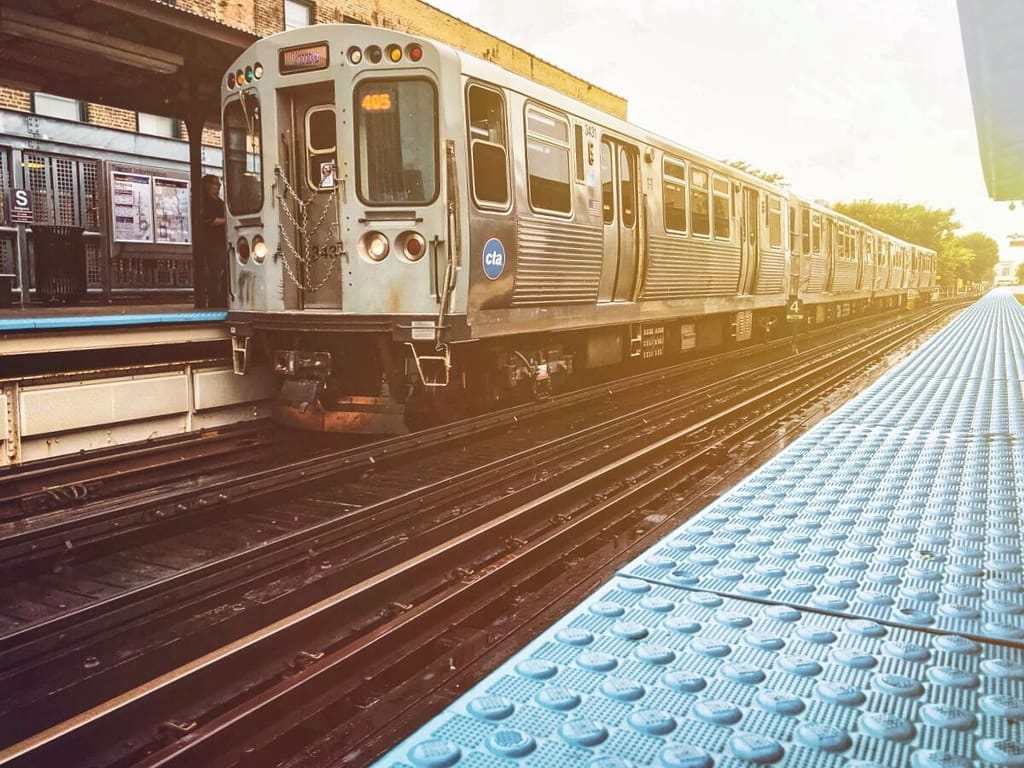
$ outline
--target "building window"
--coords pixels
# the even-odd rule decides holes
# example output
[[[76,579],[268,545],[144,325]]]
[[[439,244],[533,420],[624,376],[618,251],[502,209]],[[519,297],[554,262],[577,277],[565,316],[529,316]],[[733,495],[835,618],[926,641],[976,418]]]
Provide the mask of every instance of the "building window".
[[[83,117],[83,106],[80,100],[72,99],[36,91],[33,95],[33,111],[37,114],[45,116],[77,121],[81,121]]]
[[[139,112],[137,115],[137,130],[139,133],[170,138],[180,138],[180,133],[178,127],[178,121],[174,118]]]
[[[312,7],[310,4],[296,0],[285,0],[284,5],[284,29],[289,30],[312,25],[313,21]]]

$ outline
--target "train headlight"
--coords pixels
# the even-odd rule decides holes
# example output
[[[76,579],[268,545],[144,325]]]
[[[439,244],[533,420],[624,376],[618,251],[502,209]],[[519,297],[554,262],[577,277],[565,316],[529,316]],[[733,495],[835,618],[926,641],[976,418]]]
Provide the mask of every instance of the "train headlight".
[[[382,52],[379,46],[374,45],[367,48],[366,54],[371,63],[376,64],[382,60]]]
[[[386,258],[390,250],[390,244],[388,238],[382,233],[375,231],[366,232],[360,239],[359,244],[359,249],[362,255],[373,262],[381,262]]]
[[[354,46],[349,48],[347,53],[350,63],[354,65],[360,64],[363,58],[363,54],[360,48]]]
[[[257,235],[253,237],[252,250],[252,260],[258,264],[263,263],[268,253],[268,248],[262,236]]]
[[[250,257],[250,247],[249,243],[245,237],[239,237],[236,243],[236,249],[239,261],[244,264],[248,262]]]
[[[423,237],[419,233],[411,231],[401,233],[396,242],[407,260],[414,262],[420,260],[426,251],[426,243]]]
[[[254,75],[257,80],[263,77],[264,71],[263,65],[257,61],[253,68]]]

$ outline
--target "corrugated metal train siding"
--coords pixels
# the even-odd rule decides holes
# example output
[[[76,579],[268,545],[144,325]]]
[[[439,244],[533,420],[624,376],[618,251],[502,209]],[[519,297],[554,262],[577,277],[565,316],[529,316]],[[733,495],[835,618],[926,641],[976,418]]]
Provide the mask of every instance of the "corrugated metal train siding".
[[[740,266],[739,248],[733,245],[701,242],[652,235],[646,273],[641,299],[665,299],[708,296],[734,296],[737,290]]]
[[[597,299],[603,261],[602,226],[521,218],[518,221],[518,253],[512,305],[521,306],[556,304],[594,303]]]
[[[758,295],[782,293],[785,271],[785,257],[783,253],[761,252],[756,289]]]

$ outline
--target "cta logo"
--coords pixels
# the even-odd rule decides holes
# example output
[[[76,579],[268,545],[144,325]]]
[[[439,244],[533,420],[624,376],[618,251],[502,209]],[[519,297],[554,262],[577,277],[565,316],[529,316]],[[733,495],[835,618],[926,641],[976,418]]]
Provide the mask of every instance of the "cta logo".
[[[483,266],[484,272],[488,279],[493,280],[497,280],[502,274],[504,270],[506,262],[506,257],[504,247],[500,240],[496,238],[490,238],[485,244],[482,252]]]

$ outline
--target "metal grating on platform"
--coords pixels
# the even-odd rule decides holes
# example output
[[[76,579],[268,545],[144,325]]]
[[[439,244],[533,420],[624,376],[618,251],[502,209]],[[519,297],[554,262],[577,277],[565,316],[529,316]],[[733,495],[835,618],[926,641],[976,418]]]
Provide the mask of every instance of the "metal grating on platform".
[[[989,639],[1024,642],[1024,577],[1019,512],[1024,500],[1024,452],[1016,442],[1024,424],[1024,309],[1009,294],[993,295],[972,307],[915,354],[704,511],[624,569],[624,573],[662,583]]]
[[[390,768],[443,768],[447,766],[586,766],[592,768],[655,765],[665,768],[737,767],[760,763],[787,766],[929,767],[974,765],[960,756],[976,755],[995,764],[1015,765],[1024,747],[1017,739],[1024,712],[1024,665],[1021,650],[879,624],[863,619],[845,619],[621,578],[604,587],[377,763]]]
[[[994,292],[963,314],[910,357],[723,497],[620,571],[620,575],[382,759],[378,766],[416,768],[580,765],[589,768],[734,768],[762,764],[807,768],[1024,766],[1024,572],[1019,511],[1024,501],[1024,452],[1017,443],[1024,416],[1024,309],[1009,293]]]

